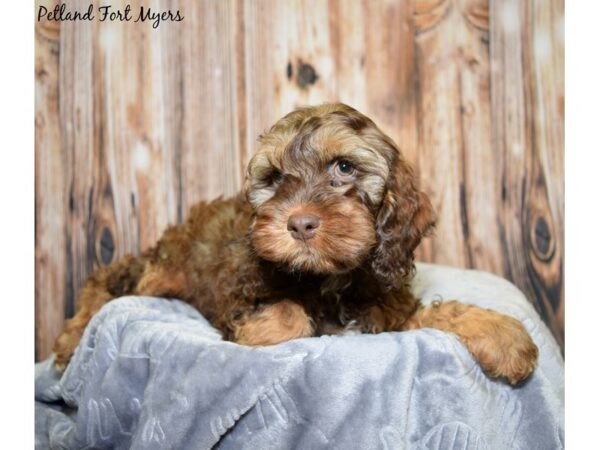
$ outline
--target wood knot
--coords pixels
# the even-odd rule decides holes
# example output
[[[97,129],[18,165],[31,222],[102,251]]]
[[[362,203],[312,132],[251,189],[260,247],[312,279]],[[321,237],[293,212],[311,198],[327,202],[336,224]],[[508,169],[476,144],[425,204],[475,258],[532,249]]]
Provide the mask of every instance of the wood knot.
[[[555,247],[550,224],[548,222],[544,217],[540,216],[535,221],[534,226],[531,232],[531,240],[533,244],[533,249],[536,256],[539,260],[546,262],[553,258]]]
[[[99,245],[99,250],[100,260],[103,265],[109,265],[113,259],[114,251],[114,240],[111,232],[106,226],[102,230]]]
[[[448,0],[415,0],[413,17],[417,33],[423,32],[433,28],[442,21],[449,9],[451,2]]]
[[[60,37],[60,21],[51,21],[43,20],[36,23],[35,27],[35,31],[41,38],[50,42],[58,44]]]
[[[299,64],[296,78],[296,82],[298,86],[302,89],[307,89],[311,85],[315,84],[318,78],[316,71],[312,65],[301,61],[299,61]]]
[[[469,24],[480,30],[485,31],[489,31],[489,8],[488,1],[484,0],[470,0],[466,2],[466,6],[463,10],[463,15]]]

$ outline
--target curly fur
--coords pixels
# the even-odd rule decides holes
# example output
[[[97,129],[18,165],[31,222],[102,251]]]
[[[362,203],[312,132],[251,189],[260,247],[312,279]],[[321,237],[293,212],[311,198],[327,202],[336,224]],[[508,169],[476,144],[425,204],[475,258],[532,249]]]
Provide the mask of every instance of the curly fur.
[[[131,294],[179,298],[195,306],[226,338],[246,345],[269,345],[295,338],[338,332],[351,325],[365,332],[399,331],[419,327],[434,327],[457,334],[490,375],[507,377],[513,384],[527,377],[535,365],[537,349],[520,323],[504,315],[454,302],[423,308],[408,287],[414,272],[414,250],[434,225],[434,212],[428,197],[418,189],[415,176],[395,144],[369,118],[344,104],[329,104],[295,110],[281,119],[259,139],[260,146],[249,164],[244,192],[233,198],[195,205],[185,223],[168,228],[157,244],[139,256],[129,256],[92,274],[80,294],[77,311],[55,343],[56,364],[63,367],[68,363],[87,323],[103,304],[116,297]],[[309,214],[320,219],[319,227],[309,241],[294,238],[285,225],[292,214]]]

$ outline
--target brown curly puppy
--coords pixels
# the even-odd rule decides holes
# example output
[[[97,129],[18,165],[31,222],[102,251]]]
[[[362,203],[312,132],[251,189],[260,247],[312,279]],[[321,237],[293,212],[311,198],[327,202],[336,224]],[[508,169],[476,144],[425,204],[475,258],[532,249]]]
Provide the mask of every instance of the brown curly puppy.
[[[370,333],[432,327],[456,334],[491,376],[507,378],[512,384],[523,380],[533,371],[539,351],[520,322],[502,314],[452,301],[423,308],[408,288],[414,272],[414,250],[434,223],[434,214],[428,197],[417,189],[415,177],[394,143],[368,118],[344,104],[329,104],[296,110],[280,120],[260,139],[260,147],[249,163],[245,192],[232,199],[201,203],[193,208],[186,223],[168,228],[156,246],[137,257],[129,256],[92,274],[79,296],[77,315],[67,323],[54,348],[57,366],[67,365],[90,318],[110,299],[129,294],[180,298],[196,307],[228,339],[246,345],[270,345],[301,337],[331,334],[352,327]]]

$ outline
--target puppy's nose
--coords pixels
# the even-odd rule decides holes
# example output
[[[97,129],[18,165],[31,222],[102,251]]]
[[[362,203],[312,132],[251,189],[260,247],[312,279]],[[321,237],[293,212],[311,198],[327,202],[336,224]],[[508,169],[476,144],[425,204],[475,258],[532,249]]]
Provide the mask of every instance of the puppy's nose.
[[[293,238],[300,240],[307,240],[312,238],[316,235],[316,230],[320,224],[320,219],[318,216],[309,214],[293,214],[288,218],[287,228],[290,232]]]

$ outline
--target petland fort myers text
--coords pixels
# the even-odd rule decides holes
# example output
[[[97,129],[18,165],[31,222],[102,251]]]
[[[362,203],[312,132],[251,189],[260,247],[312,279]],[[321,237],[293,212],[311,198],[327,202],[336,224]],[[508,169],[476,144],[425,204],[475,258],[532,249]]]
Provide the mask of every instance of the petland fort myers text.
[[[42,20],[53,21],[92,21],[97,20],[100,22],[110,21],[131,22],[147,22],[152,24],[152,28],[158,28],[164,22],[180,22],[184,20],[184,17],[179,10],[159,10],[144,6],[140,6],[139,9],[133,10],[130,4],[121,7],[117,7],[110,5],[96,7],[92,3],[85,9],[73,10],[65,2],[51,9],[49,9],[43,6],[39,6],[37,16],[38,22]]]

